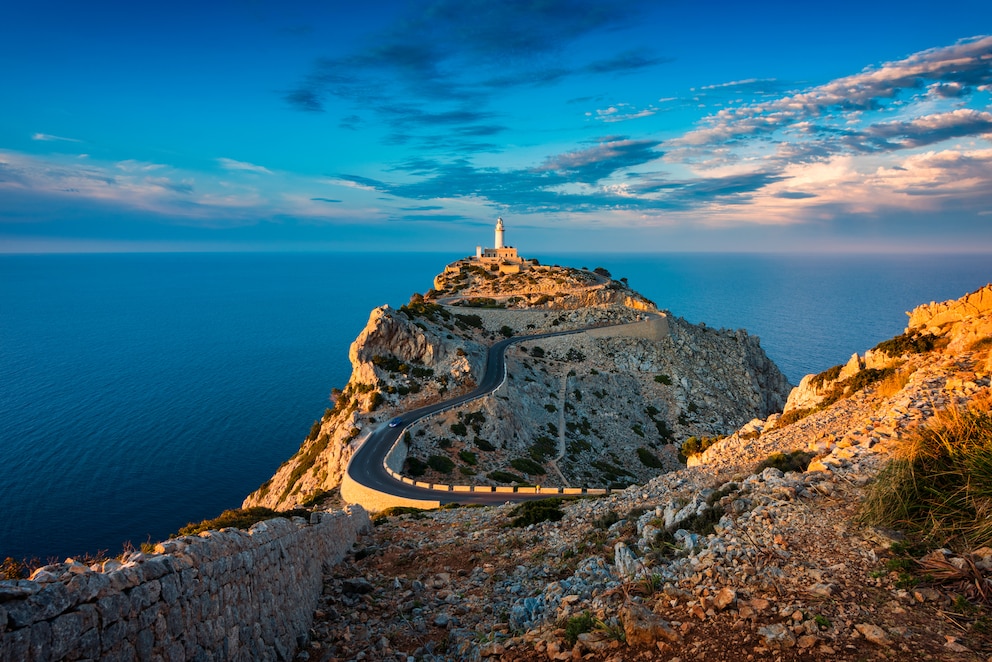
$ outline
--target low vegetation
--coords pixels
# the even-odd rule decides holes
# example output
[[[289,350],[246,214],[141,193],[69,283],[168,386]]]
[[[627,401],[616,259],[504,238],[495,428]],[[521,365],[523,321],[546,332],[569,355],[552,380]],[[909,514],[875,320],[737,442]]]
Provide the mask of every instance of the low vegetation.
[[[558,497],[523,502],[510,511],[509,515],[513,518],[509,524],[513,527],[522,527],[546,521],[560,521],[564,515],[561,506],[565,499]]]
[[[296,509],[285,511],[278,511],[268,508],[259,506],[246,509],[233,509],[224,511],[216,518],[204,520],[198,523],[190,523],[180,529],[174,537],[183,536],[193,536],[205,531],[227,528],[247,529],[258,522],[279,517],[292,517],[297,516],[309,518],[310,511],[303,509]]]
[[[759,473],[767,468],[776,468],[783,472],[804,472],[813,458],[814,454],[803,451],[798,450],[787,453],[776,452],[772,454],[756,466],[755,472]]]
[[[884,525],[904,531],[918,538],[929,547],[948,547],[964,551],[992,544],[992,415],[987,401],[967,410],[952,410],[941,413],[926,427],[904,440],[898,457],[890,462],[872,485],[862,507],[861,518],[867,523]]]

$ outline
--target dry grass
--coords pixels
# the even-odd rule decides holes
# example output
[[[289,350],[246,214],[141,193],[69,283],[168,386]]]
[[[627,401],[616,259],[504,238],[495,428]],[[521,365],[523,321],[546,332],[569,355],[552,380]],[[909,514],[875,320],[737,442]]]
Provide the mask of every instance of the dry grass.
[[[890,397],[901,391],[907,384],[913,372],[912,370],[901,370],[901,368],[878,383],[875,388],[875,393],[884,398]]]
[[[992,415],[988,398],[975,402],[966,410],[953,409],[940,413],[931,424],[905,440],[899,455],[879,475],[863,503],[861,515],[864,522],[890,526],[918,536],[927,545],[935,547],[945,546],[965,551],[992,543]]]

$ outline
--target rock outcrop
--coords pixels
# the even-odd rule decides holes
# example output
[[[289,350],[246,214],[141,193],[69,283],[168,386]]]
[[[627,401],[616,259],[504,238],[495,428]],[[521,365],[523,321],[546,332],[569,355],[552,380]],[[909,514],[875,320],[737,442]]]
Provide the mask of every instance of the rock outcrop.
[[[385,306],[372,311],[369,322],[349,349],[353,375],[298,451],[244,505],[284,509],[325,497],[339,485],[342,473],[365,432],[404,411],[473,389],[480,377],[488,346],[500,338],[599,326],[588,332],[514,344],[507,352],[508,382],[493,396],[416,425],[408,438],[408,473],[436,483],[496,485],[526,481],[551,486],[607,487],[642,482],[679,466],[678,443],[688,436],[726,434],[753,418],[780,411],[791,386],[761,349],[759,340],[743,331],[717,330],[691,324],[656,309],[654,304],[605,272],[536,265],[525,272],[501,275],[470,264],[440,273],[433,290],[397,310]]]
[[[606,497],[544,504],[555,516],[514,523],[522,512],[516,507],[446,509],[382,519],[352,558],[337,568],[324,595],[317,622],[309,655],[348,660],[361,652],[373,659],[565,660],[688,659],[890,659],[970,661],[991,659],[992,647],[987,631],[992,593],[992,547],[917,552],[899,532],[860,523],[857,514],[864,495],[881,469],[943,409],[967,407],[987,417],[992,399],[989,364],[992,353],[992,311],[963,315],[954,312],[992,295],[992,286],[958,301],[916,309],[910,319],[927,320],[851,362],[824,378],[820,387],[832,400],[751,421],[701,454],[695,466],[671,471]],[[371,585],[367,600],[341,594],[346,581],[360,576]],[[361,622],[340,617],[361,605]],[[945,316],[934,326],[932,311]]]

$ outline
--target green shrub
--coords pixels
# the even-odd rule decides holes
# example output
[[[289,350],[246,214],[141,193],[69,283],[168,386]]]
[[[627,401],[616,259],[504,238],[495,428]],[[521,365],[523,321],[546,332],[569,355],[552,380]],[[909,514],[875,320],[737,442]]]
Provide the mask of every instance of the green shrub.
[[[563,499],[559,497],[550,498],[524,502],[512,509],[509,514],[513,518],[509,526],[516,527],[522,527],[546,521],[560,521],[564,515],[561,506]]]
[[[510,327],[506,325],[502,325],[500,329],[500,333],[505,337],[510,337],[514,335],[514,330]]]
[[[512,467],[526,474],[533,475],[542,475],[546,474],[545,468],[540,464],[529,458],[517,458],[510,461]]]
[[[475,437],[473,441],[474,445],[479,449],[483,451],[490,452],[497,450],[491,443],[479,437]]]
[[[631,426],[632,431],[639,436],[643,438],[645,435],[642,426],[638,423]]]
[[[783,472],[795,471],[798,472],[804,472],[815,455],[811,453],[797,450],[787,453],[776,452],[772,454],[756,466],[755,472],[759,473],[765,469],[771,467],[777,468]]]
[[[535,442],[531,447],[529,453],[532,459],[538,462],[542,462],[547,459],[554,457],[557,453],[557,442],[553,439],[547,436],[542,435],[537,438]]]
[[[711,437],[701,437],[691,436],[684,441],[681,447],[682,454],[687,457],[691,455],[703,452],[716,443],[725,438],[724,434]]]
[[[645,448],[641,447],[636,450],[639,459],[644,466],[651,468],[656,468],[658,469],[663,468],[663,464],[659,458]]]
[[[220,516],[197,523],[190,523],[179,530],[177,536],[192,536],[208,530],[217,530],[225,528],[249,529],[254,523],[278,517],[291,517],[296,516],[309,517],[310,512],[304,509],[297,509],[286,511],[276,511],[272,509],[258,506],[246,509],[232,509],[223,511]]]
[[[483,322],[480,316],[476,314],[467,314],[469,315],[456,314],[455,316],[462,326],[479,329],[483,329]]]
[[[488,473],[486,477],[495,482],[506,483],[524,483],[525,481],[523,477],[506,471],[499,470]]]
[[[427,463],[430,468],[442,474],[446,475],[451,473],[455,466],[455,463],[449,458],[445,456],[435,455],[431,455],[428,459]]]
[[[903,440],[897,459],[890,461],[871,486],[861,509],[861,520],[873,524],[880,524],[906,531],[920,538],[927,546],[952,548],[964,551],[992,544],[992,414],[986,408],[940,412],[929,425]]]
[[[881,342],[873,348],[893,358],[897,358],[904,355],[924,353],[932,350],[938,345],[939,337],[915,330],[911,330],[900,335]]]
[[[545,355],[545,350],[539,346],[534,346],[530,351],[530,355],[535,358],[543,358]]]
[[[578,640],[578,635],[590,632],[594,629],[596,623],[595,619],[590,612],[585,611],[580,614],[572,617],[567,620],[565,624],[565,639],[570,646],[574,646]]]
[[[459,452],[459,458],[464,462],[469,465],[474,466],[478,464],[478,459],[476,453],[467,450],[463,450]]]
[[[416,457],[411,456],[406,459],[404,474],[414,477],[419,477],[424,475],[428,467],[428,464]]]
[[[671,385],[672,383],[671,377],[666,374],[659,374],[654,377],[654,381],[661,384],[666,385]]]
[[[459,436],[465,436],[467,433],[467,429],[466,425],[462,422],[456,422],[451,425],[450,428],[453,433]]]
[[[321,420],[316,420],[313,424],[307,437],[307,441],[312,441],[316,440],[320,432],[321,428]]]
[[[811,385],[815,388],[820,388],[826,381],[833,381],[838,378],[843,367],[842,365],[836,365],[814,376],[811,381]]]
[[[544,407],[549,413],[554,413],[558,411],[556,405],[552,403],[551,403],[544,405]]]

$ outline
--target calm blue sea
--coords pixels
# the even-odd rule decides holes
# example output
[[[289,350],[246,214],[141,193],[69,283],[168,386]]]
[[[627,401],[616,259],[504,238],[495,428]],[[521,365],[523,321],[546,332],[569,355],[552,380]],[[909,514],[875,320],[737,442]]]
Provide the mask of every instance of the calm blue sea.
[[[343,386],[351,372],[346,351],[376,305],[405,303],[412,292],[428,290],[433,276],[459,254],[177,254],[0,256],[0,557],[58,557],[102,550],[117,553],[125,541],[159,540],[183,525],[234,507],[292,454],[327,405],[330,388]],[[904,329],[905,312],[919,303],[962,296],[992,280],[990,256],[939,257],[690,255],[536,255],[542,262],[605,268],[674,314],[715,327],[747,328],[795,384],[804,375],[839,363]]]

